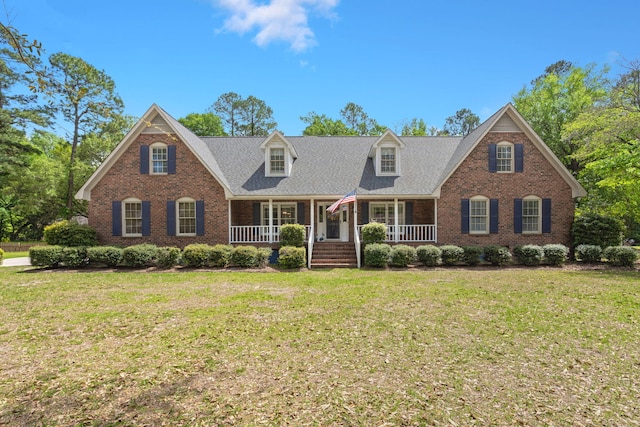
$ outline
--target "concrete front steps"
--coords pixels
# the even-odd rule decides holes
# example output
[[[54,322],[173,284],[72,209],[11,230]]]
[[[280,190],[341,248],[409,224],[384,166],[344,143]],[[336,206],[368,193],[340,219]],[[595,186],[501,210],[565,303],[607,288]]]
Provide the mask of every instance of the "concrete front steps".
[[[357,268],[357,260],[354,243],[352,242],[315,242],[314,244],[311,264],[311,268]]]

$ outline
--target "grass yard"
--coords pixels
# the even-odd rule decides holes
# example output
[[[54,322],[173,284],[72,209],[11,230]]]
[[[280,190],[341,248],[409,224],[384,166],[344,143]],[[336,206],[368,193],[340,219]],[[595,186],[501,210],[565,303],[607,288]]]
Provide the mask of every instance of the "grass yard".
[[[640,418],[640,277],[638,271],[608,269],[584,271],[565,269],[445,269],[394,271],[343,270],[285,273],[201,272],[74,272],[2,268],[0,278],[0,425],[90,426],[133,425],[283,425],[308,426],[355,425],[527,425],[579,426],[584,425],[638,425]]]
[[[29,256],[29,252],[27,251],[23,251],[19,252],[5,252],[3,256],[4,259],[10,259],[14,258],[27,257]]]

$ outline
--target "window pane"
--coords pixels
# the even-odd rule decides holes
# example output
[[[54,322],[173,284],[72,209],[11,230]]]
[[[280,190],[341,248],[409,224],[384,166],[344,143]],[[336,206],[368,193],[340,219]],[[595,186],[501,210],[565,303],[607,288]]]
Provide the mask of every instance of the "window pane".
[[[381,172],[386,173],[396,173],[396,161],[395,148],[391,147],[381,148]]]
[[[486,232],[488,223],[488,205],[487,200],[470,200],[470,232]]]
[[[196,234],[196,221],[195,202],[178,202],[178,234]]]
[[[271,173],[284,173],[285,169],[285,161],[284,148],[270,148],[270,169]]]
[[[539,216],[539,200],[524,200],[522,207],[522,226],[523,232],[539,232],[540,217]]]
[[[280,224],[288,224],[295,223],[296,219],[296,209],[295,205],[282,205],[280,213]]]
[[[167,151],[167,147],[152,147],[152,172],[158,174],[167,173],[167,162],[168,156]]]
[[[142,234],[142,206],[141,202],[125,202],[124,206],[125,234]]]
[[[511,172],[512,158],[512,147],[507,145],[499,145],[497,148],[497,170],[503,172]]]

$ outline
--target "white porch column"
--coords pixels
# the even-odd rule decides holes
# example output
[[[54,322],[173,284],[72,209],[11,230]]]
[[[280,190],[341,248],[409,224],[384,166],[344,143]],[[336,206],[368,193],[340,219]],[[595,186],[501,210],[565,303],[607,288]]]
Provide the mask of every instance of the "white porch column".
[[[399,226],[398,219],[399,221],[398,206],[398,200],[396,197],[394,200],[394,224],[395,226],[394,239],[397,244],[399,240]]]
[[[273,243],[273,200],[269,198],[269,207],[268,220],[269,234],[268,232],[269,238],[269,243]]]
[[[438,226],[438,199],[434,199],[434,224],[435,228],[434,233],[434,240],[437,244],[438,240],[437,236]]]
[[[315,226],[314,228],[315,220],[315,203],[314,199],[310,199],[310,231],[309,240],[315,240]]]
[[[229,244],[231,243],[232,239],[232,224],[231,205],[231,200],[228,200],[228,236]]]

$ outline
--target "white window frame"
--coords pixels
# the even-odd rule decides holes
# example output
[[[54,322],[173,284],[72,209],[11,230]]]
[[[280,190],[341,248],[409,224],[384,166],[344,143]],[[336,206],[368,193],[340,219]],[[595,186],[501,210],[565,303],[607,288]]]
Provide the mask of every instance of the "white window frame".
[[[269,161],[269,176],[285,176],[287,168],[287,155],[285,147],[271,147],[268,149]],[[281,159],[274,160],[274,153],[276,150],[281,151],[282,155]],[[274,170],[274,164],[277,160],[278,163],[282,161],[282,168],[280,169]]]
[[[504,141],[498,143],[496,147],[496,171],[499,173],[513,173],[515,160],[514,144]],[[501,150],[506,148],[509,148],[510,157],[501,157]]]
[[[475,196],[469,199],[469,233],[472,234],[482,235],[490,233],[490,202],[489,198],[482,196]],[[474,204],[481,204],[482,202],[484,205],[484,212],[478,212],[476,209],[474,212]],[[479,224],[484,224],[484,229],[476,229],[476,225],[481,225]],[[474,219],[485,219],[481,222],[474,223]]]
[[[394,210],[395,202],[387,202],[383,201],[379,202],[369,202],[369,222],[381,222],[373,216],[375,208],[383,207],[385,214],[385,221],[381,223],[388,225],[394,225],[395,217]],[[398,202],[398,221],[400,226],[405,225],[405,202]]]
[[[542,199],[533,195],[531,195],[523,198],[522,203],[521,222],[522,220],[522,234],[542,234]],[[527,212],[527,204],[533,202],[537,202],[537,212],[535,215],[531,212]],[[538,229],[534,230],[528,229],[530,225],[534,225]],[[529,219],[533,220],[529,223],[526,223],[524,219]],[[524,215],[526,211],[528,215]]]
[[[391,146],[380,146],[380,175],[396,175],[398,170],[397,151],[398,153],[397,147]],[[390,151],[390,153],[385,153],[385,151]]]
[[[157,142],[150,145],[149,154],[150,175],[168,175],[168,155],[169,157],[168,149],[168,145],[160,142]],[[158,160],[155,158],[155,154],[156,150],[164,152],[164,158]],[[164,166],[161,171],[156,171],[156,162]]]
[[[125,237],[142,237],[143,220],[142,215],[142,200],[135,198],[128,198],[123,200],[121,205],[122,213],[122,235]],[[132,205],[137,203],[139,206],[139,217],[128,216],[128,211],[127,209],[128,205]],[[139,228],[140,232],[129,232],[129,227],[127,227],[127,221],[139,221]]]
[[[286,224],[293,224],[297,223],[297,203],[293,202],[284,202],[280,203],[272,203],[272,207],[276,214],[273,218],[273,226],[280,226]],[[261,223],[264,227],[269,225],[269,203],[264,201],[261,205]],[[288,219],[283,216],[282,213],[283,208],[289,209],[293,208],[293,212],[292,217]]]
[[[385,143],[377,147],[376,152],[376,170],[378,176],[399,176],[400,174],[399,147],[394,144]],[[393,150],[393,171],[389,170],[387,165],[387,171],[383,165],[390,160],[384,159],[383,152],[386,150]]]
[[[197,205],[195,200],[191,198],[186,197],[177,199],[175,204],[176,226],[176,236],[196,236],[197,230]],[[181,204],[193,204],[193,217],[187,217],[181,215]],[[192,226],[193,232],[183,232],[182,229],[183,222],[187,221],[192,221]]]

